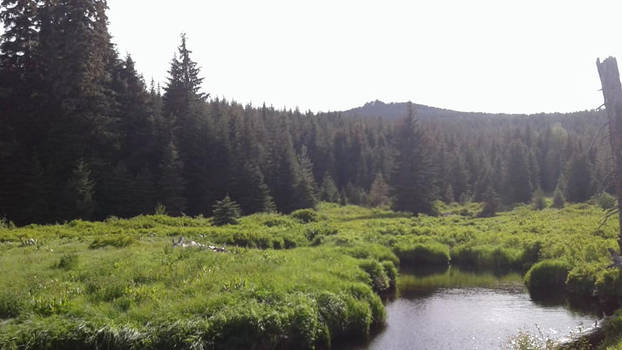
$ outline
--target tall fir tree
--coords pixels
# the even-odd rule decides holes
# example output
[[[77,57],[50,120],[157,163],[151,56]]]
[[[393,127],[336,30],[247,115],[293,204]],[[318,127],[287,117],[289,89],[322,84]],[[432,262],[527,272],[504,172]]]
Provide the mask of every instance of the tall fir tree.
[[[415,214],[422,213],[431,214],[435,212],[433,202],[436,198],[433,180],[435,174],[427,152],[423,132],[415,118],[410,102],[408,115],[397,128],[396,137],[396,145],[397,155],[391,181],[394,210],[410,212]]]

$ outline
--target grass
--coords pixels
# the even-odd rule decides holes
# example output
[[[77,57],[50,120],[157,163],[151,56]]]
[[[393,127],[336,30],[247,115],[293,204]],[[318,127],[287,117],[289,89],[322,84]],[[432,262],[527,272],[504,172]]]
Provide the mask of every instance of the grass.
[[[305,210],[295,215],[257,214],[241,218],[239,225],[212,226],[210,219],[154,215],[125,219],[111,218],[103,222],[74,221],[64,224],[16,228],[4,225],[0,232],[0,349],[128,348],[155,349],[175,348],[214,349],[328,348],[337,339],[366,337],[384,322],[385,313],[380,296],[395,289],[398,265],[419,267],[456,265],[465,268],[527,272],[526,283],[533,290],[550,287],[543,283],[549,275],[558,277],[556,286],[568,293],[583,296],[597,295],[604,300],[622,301],[622,280],[618,271],[603,269],[610,263],[607,248],[616,248],[617,221],[613,220],[600,230],[596,231],[603,213],[602,208],[586,204],[570,205],[563,209],[533,210],[525,205],[491,218],[477,218],[478,204],[445,206],[440,217],[415,216],[384,210],[322,203],[316,211]],[[227,253],[216,253],[205,250],[172,248],[171,240],[180,236],[203,244],[225,246]],[[429,285],[443,285],[442,277],[429,278]],[[38,243],[32,246],[21,244],[30,238]],[[565,277],[560,275],[556,263],[564,266]],[[408,281],[401,281],[397,288],[408,288]]]

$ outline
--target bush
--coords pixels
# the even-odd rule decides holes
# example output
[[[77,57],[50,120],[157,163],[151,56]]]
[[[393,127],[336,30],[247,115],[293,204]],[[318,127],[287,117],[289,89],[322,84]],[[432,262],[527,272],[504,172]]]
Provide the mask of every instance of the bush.
[[[57,265],[58,268],[66,270],[70,270],[74,268],[78,265],[78,255],[73,254],[69,254],[67,255],[63,255],[60,259],[59,263]]]
[[[238,224],[238,219],[241,214],[239,205],[234,201],[227,195],[223,200],[217,201],[213,208],[213,216],[212,223],[217,226],[229,225],[234,225]]]
[[[558,294],[564,291],[569,271],[569,267],[566,262],[558,260],[546,260],[533,265],[525,276],[525,283],[531,294],[546,296]]]
[[[544,196],[544,194],[541,189],[539,189],[534,192],[533,197],[533,208],[536,210],[542,210],[546,208],[547,206],[546,200]]]
[[[560,188],[557,188],[554,193],[552,208],[560,209],[564,208],[565,204],[565,199],[563,193]]]
[[[400,261],[400,262],[411,265],[423,265],[427,266],[440,265],[448,265],[450,259],[449,250],[447,246],[437,243],[428,243],[426,244],[402,245],[398,244],[394,250]]]
[[[515,249],[498,247],[485,245],[486,246],[462,246],[454,248],[451,253],[452,263],[458,266],[466,268],[484,269],[488,269],[497,271],[501,271],[513,269],[519,269],[521,266],[522,251]]]
[[[369,276],[371,280],[371,285],[374,291],[378,293],[382,293],[388,290],[391,286],[390,279],[387,275],[384,266],[377,261],[373,260],[366,260],[359,265]]]
[[[10,290],[0,290],[0,319],[5,319],[18,317],[21,312],[23,308],[23,304],[21,299],[18,293],[14,291]]]
[[[134,238],[130,236],[126,235],[110,235],[96,238],[89,246],[89,249],[96,249],[103,248],[108,246],[112,246],[118,248],[127,247],[135,242]]]
[[[383,260],[382,265],[386,274],[389,279],[390,288],[395,288],[397,282],[398,272],[397,268],[396,267],[393,262],[389,261],[384,261]]]
[[[608,210],[617,207],[617,199],[613,196],[606,192],[602,192],[597,198],[597,204],[604,210]]]
[[[296,219],[303,223],[317,222],[319,218],[319,217],[316,211],[312,209],[301,209],[295,211],[291,213],[291,216]]]

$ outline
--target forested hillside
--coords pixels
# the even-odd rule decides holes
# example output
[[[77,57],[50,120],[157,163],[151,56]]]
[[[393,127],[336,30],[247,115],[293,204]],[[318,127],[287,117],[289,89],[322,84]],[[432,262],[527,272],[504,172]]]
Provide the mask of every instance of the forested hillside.
[[[128,217],[151,212],[160,204],[172,215],[210,215],[215,202],[228,195],[240,205],[244,214],[276,210],[287,213],[300,208],[314,207],[319,200],[372,206],[392,203],[397,210],[434,213],[433,200],[499,202],[507,205],[530,201],[536,189],[552,194],[556,189],[572,202],[585,201],[598,192],[609,188],[608,173],[612,166],[603,128],[606,119],[601,112],[523,116],[456,112],[417,105],[372,103],[358,110],[317,114],[262,106],[251,106],[209,97],[210,81],[204,81],[200,63],[192,60],[191,39],[182,35],[176,55],[171,60],[168,81],[161,85],[144,81],[130,56],[120,57],[107,30],[106,2],[102,0],[3,0],[0,17],[5,29],[0,41],[0,215],[18,224],[60,222],[76,218],[101,219],[111,216]],[[219,67],[204,67],[203,71],[215,70]]]

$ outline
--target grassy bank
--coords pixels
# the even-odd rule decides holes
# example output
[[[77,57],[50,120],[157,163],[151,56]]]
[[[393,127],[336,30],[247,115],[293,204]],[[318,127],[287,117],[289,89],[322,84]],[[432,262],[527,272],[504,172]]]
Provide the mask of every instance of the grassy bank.
[[[526,271],[526,283],[533,292],[550,287],[541,283],[555,270],[558,289],[579,295],[597,295],[604,300],[622,300],[622,280],[618,271],[603,269],[609,262],[607,248],[614,248],[617,229],[614,219],[600,231],[596,231],[603,211],[587,204],[537,211],[523,206],[492,218],[476,218],[477,205],[443,207],[441,217],[417,217],[385,210],[323,204],[316,213],[291,215],[263,214],[244,217],[239,225],[214,227],[207,218],[173,218],[165,216],[143,216],[126,220],[112,218],[102,222],[73,221],[68,224],[0,229],[0,344],[7,349],[105,348],[109,349],[144,348],[264,349],[282,347],[327,348],[338,338],[367,337],[372,329],[383,323],[385,315],[380,296],[394,287],[398,263],[419,266],[446,266],[451,263],[465,268]],[[180,236],[205,244],[226,246],[227,253],[216,253],[206,250],[172,248],[171,240]],[[549,265],[564,266],[562,272]]]

